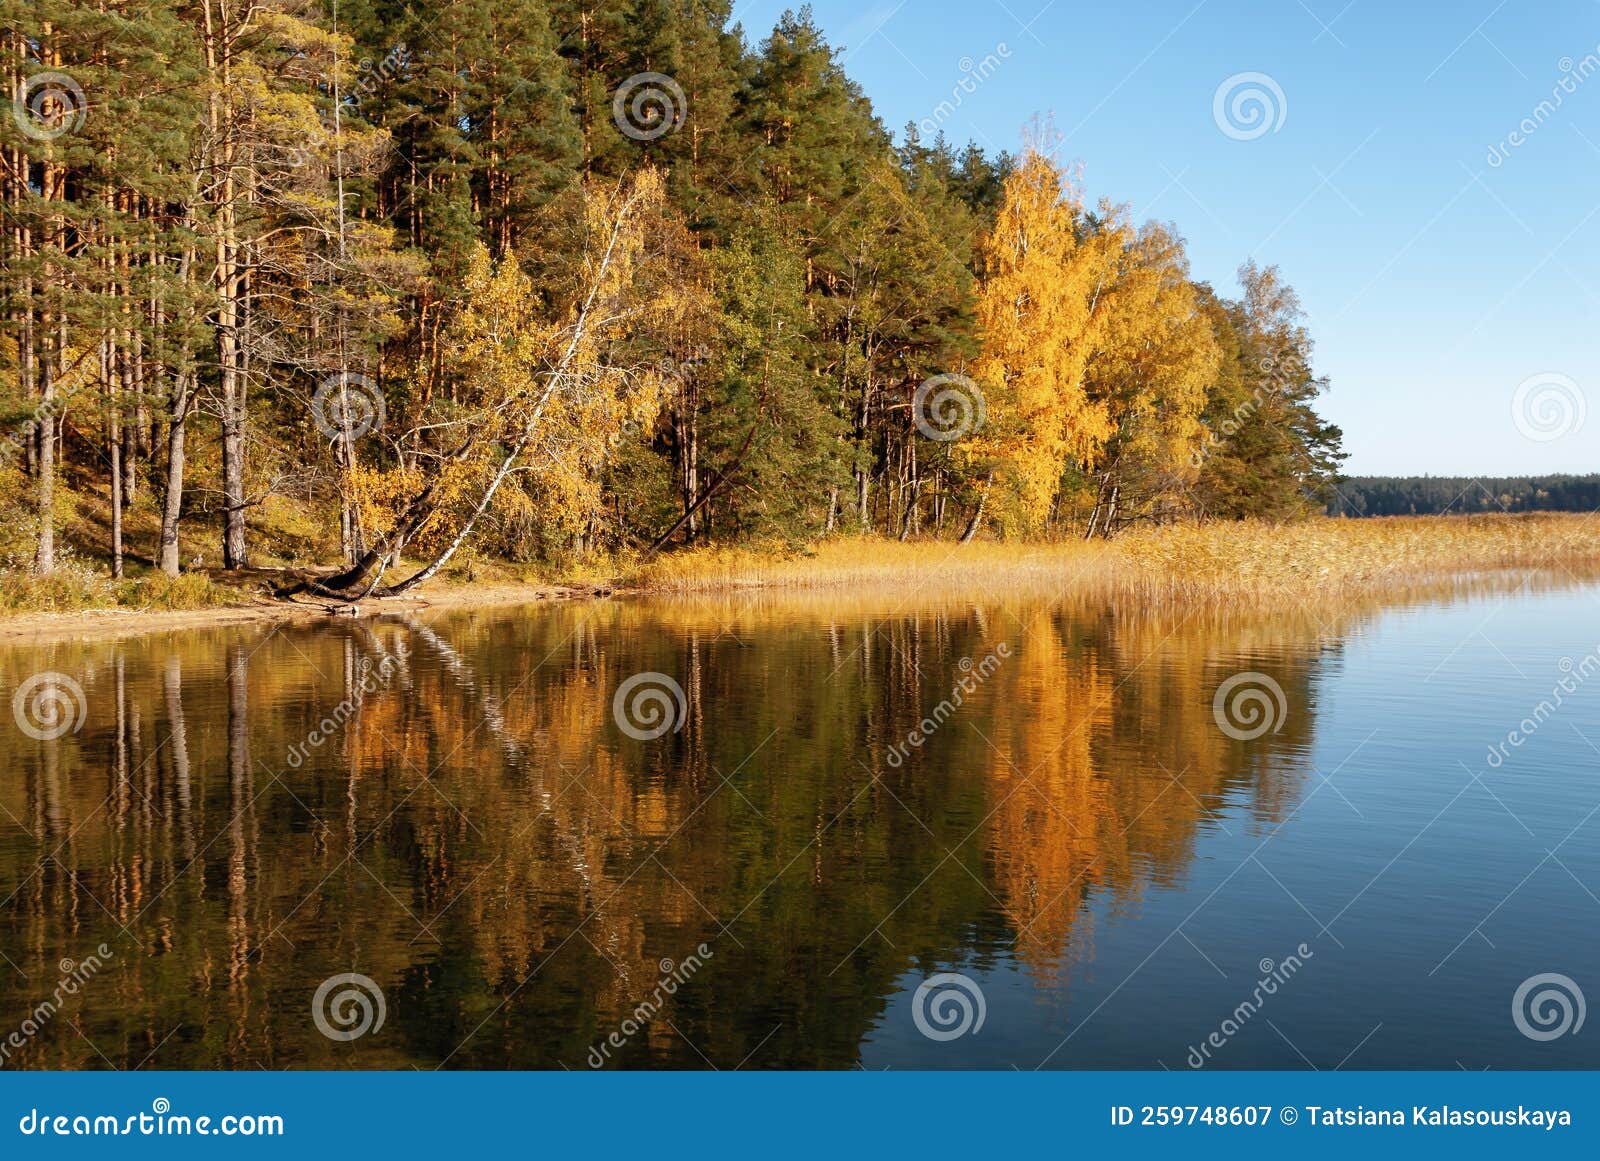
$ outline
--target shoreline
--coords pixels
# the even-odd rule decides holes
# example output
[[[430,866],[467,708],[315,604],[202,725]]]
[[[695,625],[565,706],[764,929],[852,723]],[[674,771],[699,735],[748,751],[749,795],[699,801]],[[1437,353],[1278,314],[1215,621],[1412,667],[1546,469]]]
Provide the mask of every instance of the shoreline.
[[[177,610],[116,607],[0,615],[0,642],[45,642],[69,636],[96,638],[255,624],[299,623],[444,610],[639,596],[682,600],[742,593],[916,590],[925,594],[1059,596],[1069,591],[1100,594],[1113,604],[1266,608],[1332,599],[1347,602],[1490,574],[1561,571],[1574,577],[1600,578],[1600,526],[1581,515],[1525,514],[1475,517],[1398,517],[1358,522],[1331,520],[1290,525],[1247,523],[1178,526],[1134,532],[1110,542],[899,541],[845,536],[801,547],[759,546],[696,548],[625,571],[618,581],[575,580],[568,584],[486,579],[476,582],[448,579],[411,597],[364,600],[351,607],[316,598],[273,600],[239,586],[237,604]]]
[[[198,630],[256,624],[333,622],[372,619],[388,615],[437,609],[460,609],[592,599],[613,590],[573,586],[497,583],[481,585],[452,585],[417,596],[361,601],[349,612],[333,612],[330,602],[304,600],[258,601],[251,603],[185,610],[164,610],[112,607],[63,612],[32,612],[0,616],[0,644],[44,643],[70,635],[76,639],[103,639],[172,631]]]

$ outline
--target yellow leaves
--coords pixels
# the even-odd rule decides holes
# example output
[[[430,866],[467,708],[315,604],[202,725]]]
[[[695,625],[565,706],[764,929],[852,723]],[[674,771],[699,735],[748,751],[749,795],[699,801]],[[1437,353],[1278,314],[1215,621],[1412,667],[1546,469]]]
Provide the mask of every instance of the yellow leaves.
[[[1120,234],[1080,236],[1081,198],[1054,161],[1030,147],[1006,182],[1003,204],[980,253],[983,276],[977,311],[985,342],[975,373],[987,396],[989,423],[964,450],[971,459],[1002,467],[1016,490],[1022,522],[1031,526],[1047,515],[1063,471],[1070,461],[1091,462],[1113,429],[1105,403],[1089,398],[1084,387],[1084,369],[1097,339],[1102,312],[1099,299]]]
[[[487,249],[480,244],[473,249],[458,309],[449,333],[453,371],[465,391],[458,391],[458,398],[497,413],[516,405],[538,390],[541,368],[551,358],[556,328],[543,321],[540,301],[527,275],[523,272],[514,253],[508,251],[498,264],[492,262]]]
[[[588,236],[582,266],[584,273],[584,295],[575,308],[581,311],[586,304],[612,301],[630,286],[642,254],[660,217],[665,213],[665,196],[662,174],[648,166],[631,179],[608,185],[593,181],[585,188],[584,219]],[[649,311],[650,303],[632,304],[636,311]]]
[[[1222,358],[1211,325],[1201,311],[1180,240],[1163,226],[1151,223],[1134,233],[1121,226],[1125,239],[1116,272],[1103,293],[1106,318],[1099,346],[1091,358],[1086,381],[1090,396],[1106,406],[1115,421],[1118,458],[1127,465],[1150,472],[1173,484],[1193,477],[1191,454],[1200,436],[1199,417]]]
[[[401,470],[387,470],[370,467],[357,463],[351,468],[346,477],[345,486],[361,527],[368,529],[382,529],[390,526],[396,514],[397,500],[407,494],[406,488],[413,486],[407,478],[411,474]]]
[[[599,511],[601,471],[624,434],[655,419],[667,384],[663,374],[652,365],[634,366],[627,357],[628,343],[641,329],[684,313],[687,300],[682,294],[651,293],[672,280],[652,278],[652,241],[662,232],[663,194],[659,173],[647,169],[631,181],[585,187],[580,278],[569,301],[551,309],[510,251],[496,263],[482,245],[474,249],[446,338],[456,414],[451,423],[471,431],[472,450],[452,467],[471,477],[458,494],[472,498],[510,461],[523,487],[494,492],[497,510],[568,532],[581,528]]]
[[[346,486],[361,527],[371,532],[390,528],[409,496],[420,490],[426,482],[426,474],[418,468],[401,466],[384,468],[358,464],[352,467],[346,479]],[[446,469],[446,473],[455,475],[440,489],[448,494],[459,495],[465,482],[465,473],[458,469]],[[430,542],[429,525],[424,524],[415,540],[425,548]]]
[[[1093,221],[1084,213],[1077,187],[1055,162],[1031,146],[1006,181],[1002,208],[980,252],[983,277],[977,305],[984,347],[975,371],[988,403],[988,425],[961,449],[974,465],[996,470],[1010,486],[1014,512],[1008,514],[1026,531],[1035,528],[1051,510],[1066,472],[1094,470],[1103,459],[1129,453],[1173,478],[1183,471],[1199,431],[1199,417],[1221,356],[1196,299],[1180,239],[1156,224],[1136,231],[1119,209],[1102,203]]]

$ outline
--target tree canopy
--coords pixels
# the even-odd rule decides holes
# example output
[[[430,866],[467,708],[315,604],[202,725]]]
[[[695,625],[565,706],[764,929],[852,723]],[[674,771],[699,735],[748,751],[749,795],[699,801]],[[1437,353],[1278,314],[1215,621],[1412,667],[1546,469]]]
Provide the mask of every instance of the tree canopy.
[[[56,532],[121,573],[126,558],[176,574],[187,564],[322,566],[318,586],[346,594],[430,577],[461,550],[545,562],[755,537],[798,542],[839,530],[923,538],[1109,536],[1138,522],[1304,516],[1326,505],[1341,462],[1340,434],[1313,409],[1323,389],[1296,297],[1277,269],[1242,266],[1237,300],[1192,279],[1180,231],[1109,202],[1089,207],[1047,124],[1036,123],[1015,156],[886,129],[807,9],[788,14],[752,45],[722,0],[340,0],[149,0],[138,5],[64,0],[49,9],[2,0],[14,114],[0,125],[6,231],[0,242],[0,348],[8,563],[47,574],[60,563]]]

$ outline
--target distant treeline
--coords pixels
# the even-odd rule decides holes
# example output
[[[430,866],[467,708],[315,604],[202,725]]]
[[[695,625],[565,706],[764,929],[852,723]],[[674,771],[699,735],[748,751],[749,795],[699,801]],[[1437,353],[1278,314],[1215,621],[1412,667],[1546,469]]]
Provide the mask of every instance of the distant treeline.
[[[1512,511],[1593,511],[1600,508],[1600,474],[1526,477],[1396,477],[1362,476],[1348,478],[1339,484],[1337,495],[1328,505],[1330,515],[1361,516],[1421,515]]]

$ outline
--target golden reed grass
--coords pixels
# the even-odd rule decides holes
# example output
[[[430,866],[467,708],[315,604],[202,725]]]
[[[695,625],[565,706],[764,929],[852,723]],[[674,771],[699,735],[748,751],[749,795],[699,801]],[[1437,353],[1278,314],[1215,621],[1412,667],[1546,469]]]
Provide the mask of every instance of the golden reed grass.
[[[1582,514],[1541,514],[1390,518],[1355,520],[1319,519],[1297,524],[1227,523],[1181,525],[1132,531],[1110,542],[1006,543],[897,542],[864,537],[828,539],[804,549],[706,548],[659,557],[626,577],[629,586],[653,592],[690,594],[739,589],[913,587],[931,592],[990,592],[998,589],[1054,594],[1075,590],[1152,603],[1301,601],[1329,597],[1343,599],[1517,569],[1589,571],[1600,562],[1600,521]]]

